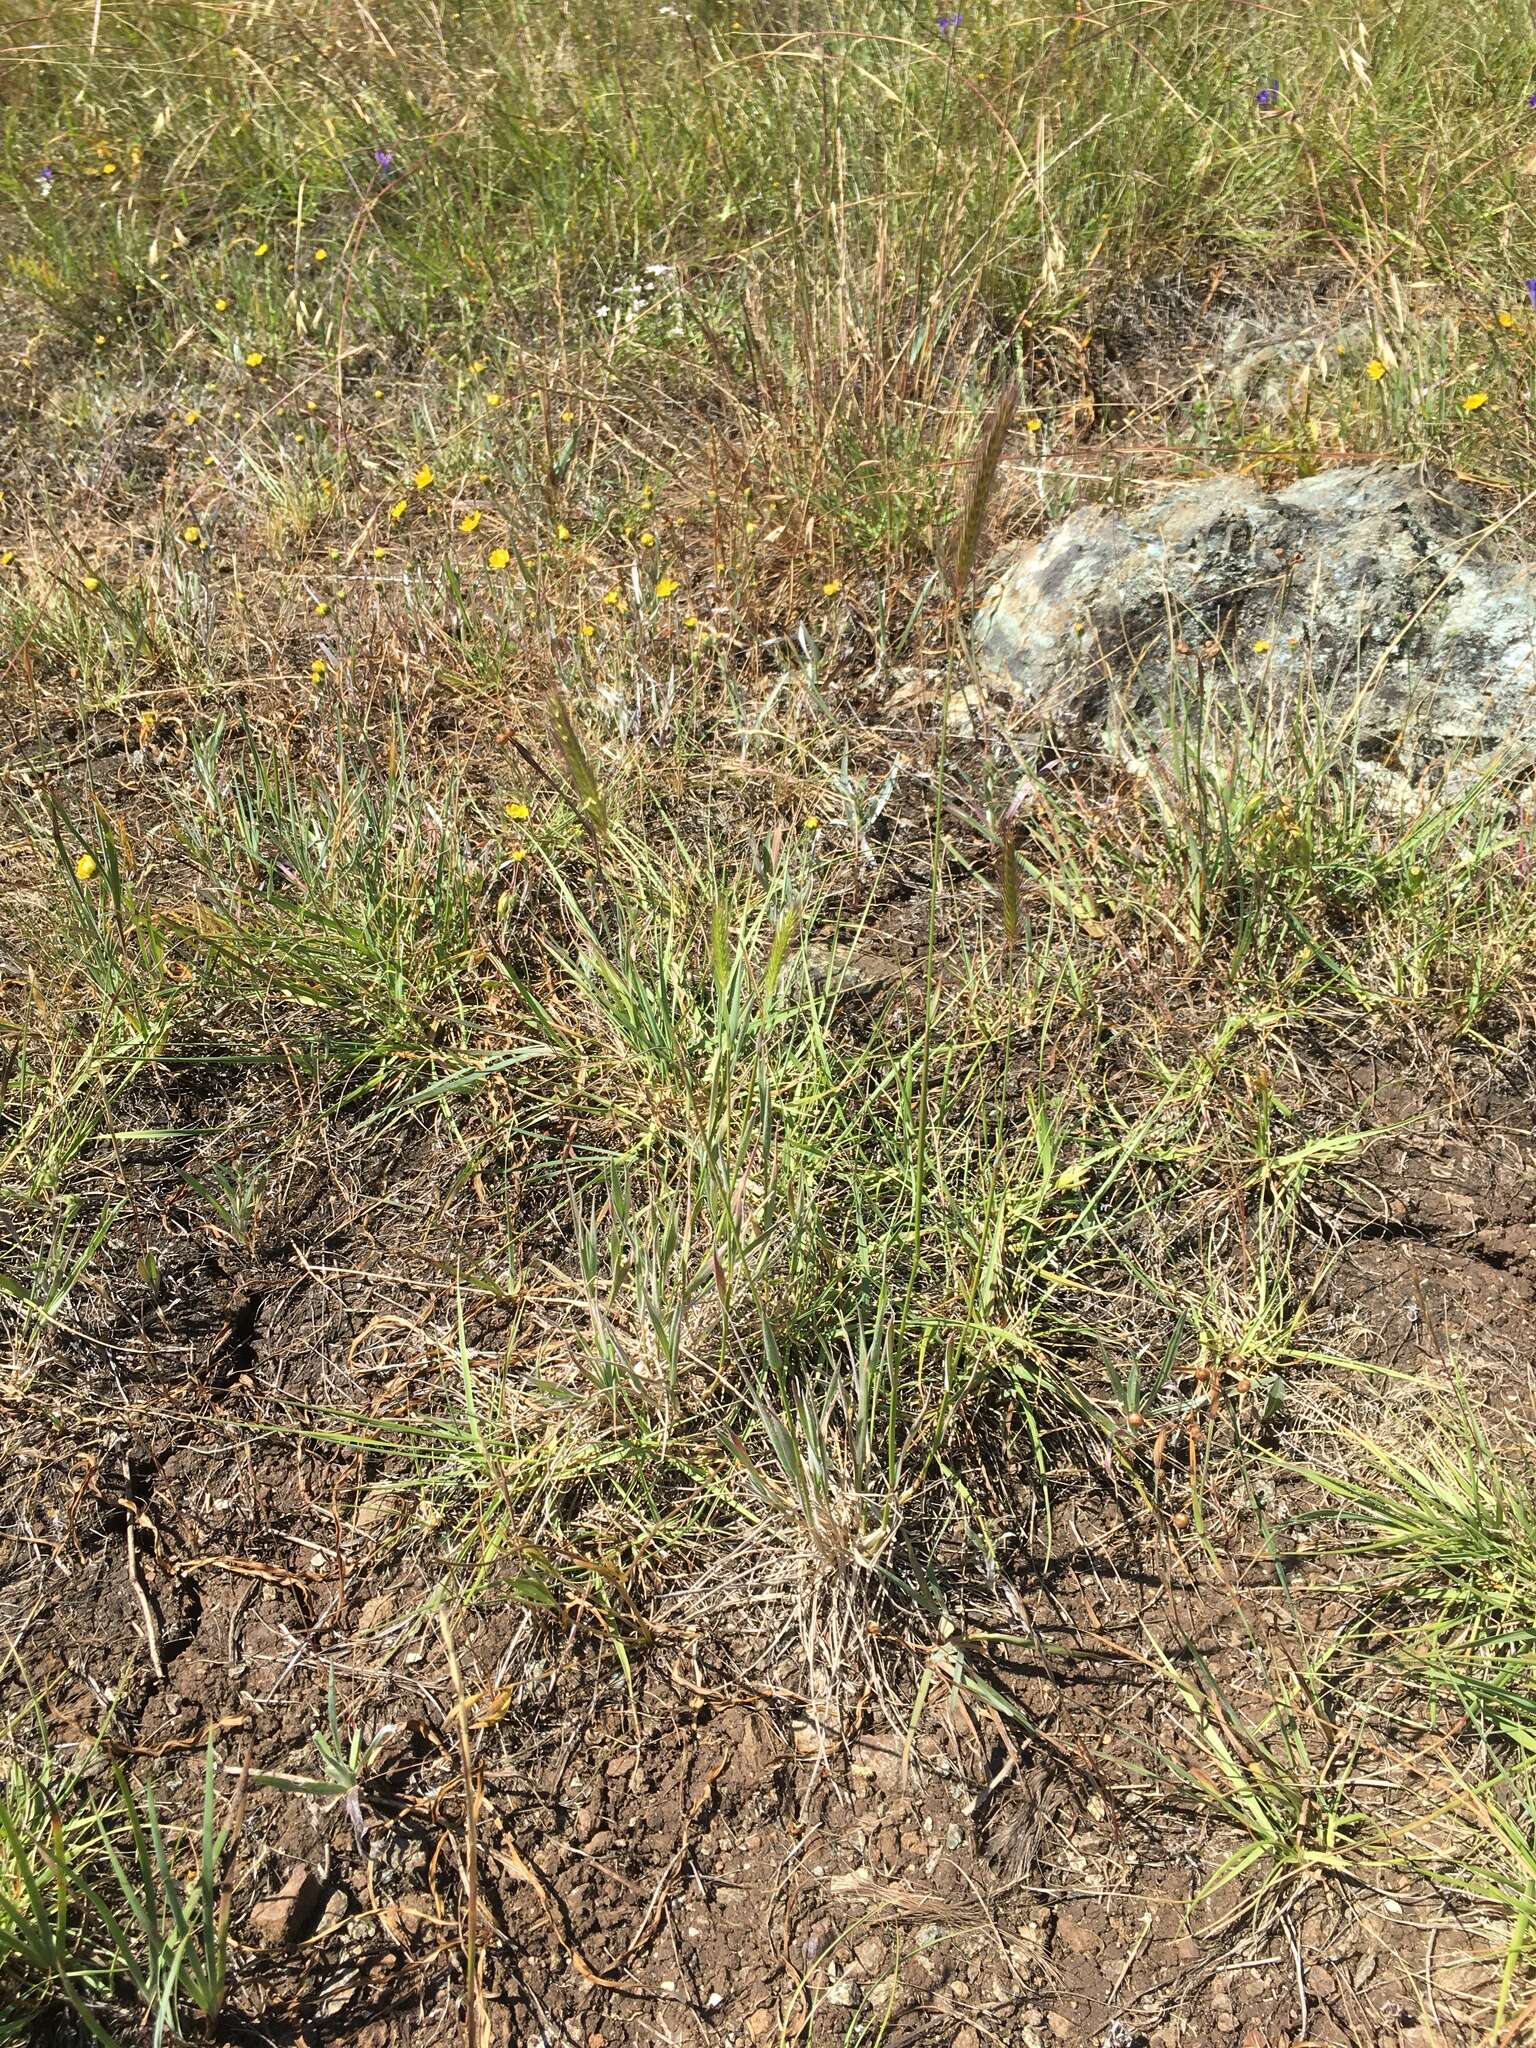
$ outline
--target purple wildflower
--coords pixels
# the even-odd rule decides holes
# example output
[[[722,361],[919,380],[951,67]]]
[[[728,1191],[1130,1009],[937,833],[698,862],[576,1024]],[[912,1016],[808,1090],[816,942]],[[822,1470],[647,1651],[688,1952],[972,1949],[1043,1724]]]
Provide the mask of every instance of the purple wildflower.
[[[37,182],[42,195],[46,197],[50,192],[56,176],[56,172],[52,164],[45,164],[37,174]]]
[[[959,13],[944,13],[937,18],[936,27],[941,37],[948,38],[958,31],[963,21],[963,15]]]
[[[1536,92],[1533,92],[1527,96],[1527,107],[1536,108]]]
[[[392,152],[383,148],[379,148],[374,151],[374,160],[379,172],[386,174],[392,170],[395,160]]]
[[[1536,277],[1526,280],[1526,292],[1534,308],[1536,308]]]
[[[1269,84],[1259,87],[1255,95],[1256,104],[1264,110],[1277,105],[1279,94],[1278,79],[1272,79]]]

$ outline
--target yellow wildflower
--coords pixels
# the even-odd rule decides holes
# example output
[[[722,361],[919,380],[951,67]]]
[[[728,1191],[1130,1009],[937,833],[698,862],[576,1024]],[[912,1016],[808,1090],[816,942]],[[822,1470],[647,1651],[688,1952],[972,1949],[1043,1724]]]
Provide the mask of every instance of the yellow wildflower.
[[[494,391],[487,393],[486,400],[487,406],[492,408],[499,407],[502,402],[503,394]]]
[[[215,311],[221,313],[228,310],[228,300],[222,297],[215,298],[214,305]]]
[[[509,564],[511,558],[508,550],[504,547],[497,547],[491,550],[487,558],[488,567],[495,571],[504,570]]]
[[[94,857],[89,852],[83,852],[74,863],[74,873],[77,880],[82,883],[88,883],[98,872],[98,865]]]
[[[322,617],[329,615],[331,608],[330,602],[323,600],[318,600],[313,608],[315,616]]]
[[[835,596],[841,589],[841,579],[831,579],[824,582],[822,586],[822,594],[829,598]]]
[[[389,509],[389,518],[393,521],[399,521],[404,515],[408,508],[408,500],[402,499],[395,502]]]
[[[1366,366],[1366,373],[1372,381],[1379,381],[1387,375],[1387,365],[1380,358],[1373,358]]]
[[[656,542],[655,532],[645,528],[638,536],[640,547],[649,549],[655,546]]]
[[[197,424],[201,417],[200,410],[196,408],[191,408],[184,415],[184,423],[190,426]]]
[[[424,464],[419,467],[414,476],[414,485],[417,490],[424,490],[431,486],[435,480],[434,473],[429,465]]]
[[[1501,310],[1497,316],[1498,325],[1504,329],[1512,328],[1515,323],[1514,315],[1506,310]]]
[[[1039,417],[1031,416],[1025,422],[1027,432],[1036,433],[1042,431],[1043,423]]]
[[[479,511],[471,511],[463,516],[458,523],[459,531],[465,534],[473,533],[480,525],[482,516]]]
[[[323,247],[317,247],[313,253],[313,261],[317,264],[324,263],[328,258],[328,251]]]
[[[515,844],[509,848],[509,858],[515,862],[520,862],[526,858],[527,849],[522,844]]]
[[[655,589],[655,595],[659,598],[664,599],[673,596],[680,586],[676,580],[669,577],[658,580]]]
[[[256,368],[260,367],[265,360],[263,352],[256,350],[247,351],[245,358],[247,367]]]
[[[201,545],[203,538],[199,527],[194,523],[190,523],[182,529],[182,539],[188,546],[197,547]]]
[[[1469,394],[1461,400],[1463,411],[1470,413],[1483,407],[1488,401],[1488,393],[1481,391]]]
[[[82,578],[83,588],[89,592],[93,592],[100,587],[100,579],[94,575],[88,574]]]
[[[595,635],[595,628],[592,623],[584,621],[580,625],[579,630],[581,637],[585,639],[589,639]]]
[[[1264,655],[1271,651],[1271,643],[1266,639],[1259,639],[1254,641],[1252,650],[1255,655]]]
[[[258,258],[265,256],[269,251],[269,245],[266,241],[262,241],[256,247],[253,253]]]
[[[530,816],[530,810],[527,804],[517,800],[507,802],[504,808],[506,817],[513,822],[520,822],[528,820]]]

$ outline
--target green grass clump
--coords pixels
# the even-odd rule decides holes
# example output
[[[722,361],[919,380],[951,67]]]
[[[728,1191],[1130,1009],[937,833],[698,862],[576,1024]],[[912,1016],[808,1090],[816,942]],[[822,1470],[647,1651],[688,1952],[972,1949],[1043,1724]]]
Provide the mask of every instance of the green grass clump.
[[[224,1880],[232,1830],[216,1821],[217,1762],[210,1744],[203,1775],[201,1824],[192,1841],[190,1874],[181,1864],[188,1846],[166,1829],[152,1788],[135,1789],[120,1771],[96,1781],[46,1758],[41,1770],[13,1762],[0,1801],[0,2036],[30,2041],[62,2010],[73,2018],[84,2038],[114,2048],[130,2026],[158,2045],[215,2029],[228,1991],[230,1889]]]

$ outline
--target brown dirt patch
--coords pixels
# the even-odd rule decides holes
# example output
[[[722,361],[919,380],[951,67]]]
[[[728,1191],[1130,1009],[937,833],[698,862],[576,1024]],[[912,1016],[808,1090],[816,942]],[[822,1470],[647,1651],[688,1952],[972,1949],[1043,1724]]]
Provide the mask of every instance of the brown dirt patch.
[[[1148,1643],[1169,1645],[1257,1712],[1301,1633],[1338,1623],[1337,1601],[1253,1550],[1240,1503],[1207,1547],[1159,1515],[1128,1521],[1085,1476],[1062,1487],[1047,1570],[1024,1549],[999,1563],[1019,1629],[990,1662],[1024,1722],[946,1684],[939,1631],[913,1725],[892,1724],[873,1697],[826,1721],[769,1665],[755,1630],[633,1632],[623,1653],[492,1588],[456,1629],[476,1771],[483,2039],[606,2046],[653,2041],[1043,2043],[1427,2044],[1475,2038],[1496,1987],[1485,1931],[1423,1885],[1339,1883],[1320,1873],[1265,1898],[1197,1895],[1231,1841],[1151,1774],[1157,1759],[1200,1765]],[[319,1926],[294,1947],[253,1950],[239,1971],[237,2024],[251,2040],[388,2044],[456,2039],[463,2027],[464,1776],[444,1646],[418,1612],[435,1583],[409,1499],[355,1453],[249,1425],[274,1394],[379,1401],[428,1368],[414,1343],[442,1269],[371,1222],[339,1232],[319,1203],[265,1257],[224,1265],[188,1247],[184,1269],[110,1331],[78,1332],[14,1411],[24,1439],[24,1508],[6,1536],[7,1712],[44,1698],[58,1743],[92,1735],[191,1804],[210,1730],[230,1771],[304,1772],[329,1670],[344,1719],[377,1744],[358,1807],[253,1791],[238,1865],[236,1931],[301,1863],[318,1879]],[[1359,1109],[1392,1132],[1340,1204],[1356,1236],[1319,1302],[1338,1340],[1427,1376],[1456,1371],[1515,1428],[1528,1417],[1536,1155],[1522,1058],[1460,1062],[1436,1080],[1356,1072]],[[50,1381],[67,1366],[96,1431],[64,1437]]]

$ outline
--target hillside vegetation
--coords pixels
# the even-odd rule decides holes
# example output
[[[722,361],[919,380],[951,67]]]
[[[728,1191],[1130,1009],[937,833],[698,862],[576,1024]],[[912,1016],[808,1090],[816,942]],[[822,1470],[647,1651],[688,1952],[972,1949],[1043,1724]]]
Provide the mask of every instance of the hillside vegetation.
[[[967,626],[989,559],[1072,509],[1230,470],[1277,483],[1347,460],[1417,463],[1476,492],[1516,548],[1536,481],[1536,42],[1525,6],[986,1],[936,18],[884,0],[535,8],[523,0],[93,0],[0,12],[0,858],[0,2038],[29,2041],[1012,2044],[1515,2044],[1536,2038],[1536,1477],[1531,1469],[1536,808],[1512,763],[1391,788],[1318,702],[1268,723],[1222,692],[1177,703],[1150,771],[1053,754],[975,674]]]

